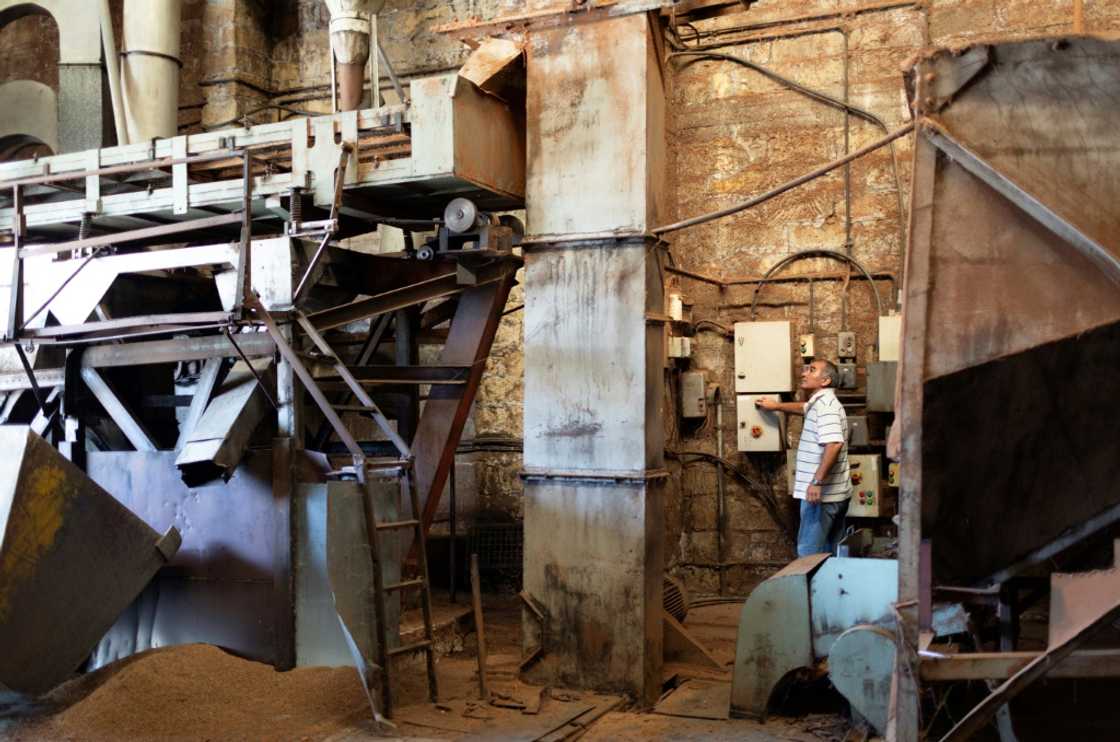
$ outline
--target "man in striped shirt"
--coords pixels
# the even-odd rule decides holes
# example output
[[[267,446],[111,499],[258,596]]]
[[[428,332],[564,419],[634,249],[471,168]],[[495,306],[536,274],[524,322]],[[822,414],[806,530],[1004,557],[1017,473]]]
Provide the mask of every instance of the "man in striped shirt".
[[[851,484],[847,453],[847,422],[845,410],[837,398],[834,390],[839,382],[839,370],[831,361],[813,360],[802,372],[801,388],[808,397],[807,402],[784,403],[770,398],[759,399],[755,404],[764,409],[804,415],[805,419],[797,453],[795,482],[793,496],[801,501],[797,552],[799,557],[824,552],[835,553],[837,544],[843,534],[851,490]]]

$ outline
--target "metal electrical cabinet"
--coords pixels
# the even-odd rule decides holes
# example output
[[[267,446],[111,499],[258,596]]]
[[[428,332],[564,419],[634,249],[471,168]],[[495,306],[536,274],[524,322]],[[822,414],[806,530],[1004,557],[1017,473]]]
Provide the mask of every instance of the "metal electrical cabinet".
[[[901,360],[901,314],[892,316],[879,316],[879,349],[878,360],[882,362],[896,362]]]
[[[791,323],[787,321],[740,322],[734,325],[735,381],[736,394],[776,393],[793,391],[793,379],[791,353],[792,344]]]
[[[881,512],[881,498],[880,455],[864,455],[848,455],[849,466],[853,488],[847,515],[851,517],[879,517]]]
[[[737,395],[737,411],[738,427],[737,432],[738,448],[740,452],[758,453],[767,452],[779,452],[783,450],[783,417],[781,413],[763,410],[755,407],[755,400],[769,395]]]

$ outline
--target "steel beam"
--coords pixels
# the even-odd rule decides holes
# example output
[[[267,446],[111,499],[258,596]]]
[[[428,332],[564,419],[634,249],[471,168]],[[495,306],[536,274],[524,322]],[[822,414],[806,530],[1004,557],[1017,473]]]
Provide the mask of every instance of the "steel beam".
[[[134,241],[151,240],[192,231],[203,230],[242,222],[242,216],[239,212],[225,215],[209,217],[183,222],[177,222],[164,225],[104,235],[61,243],[24,248],[20,250],[20,257],[32,257],[42,255],[51,255],[93,247],[116,245]]]
[[[205,364],[199,378],[186,418],[180,428],[180,434],[175,447],[177,451],[181,450],[189,440],[204,412],[216,386],[224,364],[224,359],[218,358],[211,358]]]
[[[451,325],[450,335],[440,358],[442,364],[468,366],[470,370],[464,385],[433,387],[420,418],[413,444],[415,459],[415,485],[423,499],[421,519],[425,530],[429,529],[437,511],[469,411],[474,400],[513,281],[514,271],[508,270],[500,281],[472,288],[463,294]],[[411,542],[405,541],[406,554],[411,553]]]
[[[97,370],[90,368],[83,368],[81,372],[82,379],[113,420],[137,451],[148,451],[153,452],[159,450],[149,433],[124,404]]]
[[[93,346],[87,349],[82,358],[83,367],[101,368],[158,364],[233,357],[238,354],[225,335]],[[237,342],[244,354],[250,358],[270,356],[276,352],[275,342],[265,333],[246,333],[237,335]],[[0,390],[4,382],[0,380]]]
[[[460,284],[457,272],[453,271],[437,277],[338,307],[310,314],[308,318],[317,329],[322,331],[338,327],[431,300],[459,293],[470,287]],[[480,270],[474,286],[479,286],[499,281],[516,271],[519,261],[508,260],[496,262]]]

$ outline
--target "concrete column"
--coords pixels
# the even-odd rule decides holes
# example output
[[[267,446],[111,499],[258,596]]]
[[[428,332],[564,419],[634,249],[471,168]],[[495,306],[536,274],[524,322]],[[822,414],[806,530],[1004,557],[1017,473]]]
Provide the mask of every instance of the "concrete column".
[[[536,240],[525,252],[525,590],[545,607],[548,623],[543,672],[562,685],[627,692],[648,706],[659,694],[662,657],[661,583],[664,566],[663,371],[663,326],[646,317],[665,313],[656,246],[645,236],[658,217],[664,161],[664,91],[648,18],[640,15],[531,34],[528,55],[528,230]],[[526,645],[537,643],[536,620],[526,617]]]

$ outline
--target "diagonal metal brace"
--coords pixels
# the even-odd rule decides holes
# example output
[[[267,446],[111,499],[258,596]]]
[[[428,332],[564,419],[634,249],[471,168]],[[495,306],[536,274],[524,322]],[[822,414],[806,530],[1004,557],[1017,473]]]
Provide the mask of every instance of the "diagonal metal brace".
[[[1120,259],[1106,248],[998,169],[978,154],[951,136],[944,128],[927,120],[922,132],[930,142],[952,160],[1006,198],[1052,233],[1078,250],[1087,258],[1096,264],[1116,284],[1120,287]]]
[[[402,458],[410,458],[412,454],[409,446],[392,426],[370,396],[342,361],[334,352],[307,317],[297,310],[295,317],[298,323],[315,345],[328,359],[354,395],[361,403],[383,433],[391,440],[398,450]]]

